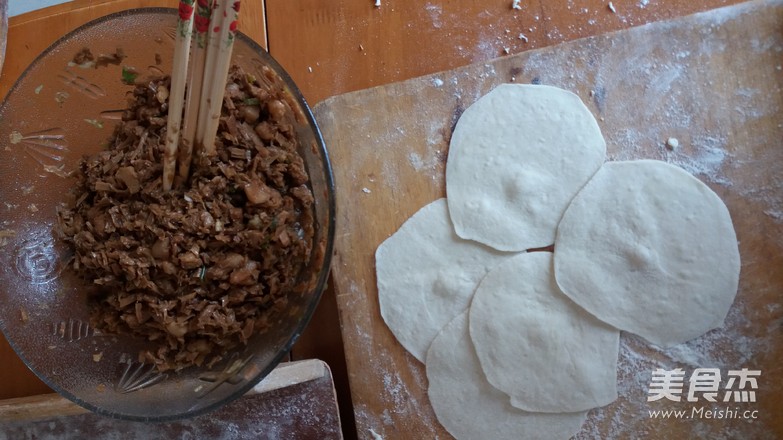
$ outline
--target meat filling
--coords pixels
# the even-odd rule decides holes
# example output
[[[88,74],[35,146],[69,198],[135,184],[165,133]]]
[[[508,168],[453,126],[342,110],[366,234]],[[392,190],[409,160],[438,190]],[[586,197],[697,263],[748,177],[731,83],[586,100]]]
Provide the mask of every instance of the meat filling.
[[[270,314],[286,308],[288,293],[294,290],[310,258],[314,233],[313,199],[303,158],[299,155],[297,137],[292,124],[294,116],[284,92],[262,90],[258,81],[235,66],[230,71],[216,145],[216,157],[194,155],[189,182],[167,193],[162,190],[162,147],[166,129],[167,100],[160,100],[160,91],[169,89],[169,78],[159,78],[135,87],[121,122],[114,130],[108,150],[83,159],[76,174],[77,184],[72,191],[74,203],[58,213],[61,236],[73,247],[74,257],[70,268],[95,287],[90,295],[91,323],[105,333],[137,335],[151,342],[150,348],[140,353],[140,360],[154,363],[162,371],[217,363],[231,350],[247,343],[248,339],[270,326]]]

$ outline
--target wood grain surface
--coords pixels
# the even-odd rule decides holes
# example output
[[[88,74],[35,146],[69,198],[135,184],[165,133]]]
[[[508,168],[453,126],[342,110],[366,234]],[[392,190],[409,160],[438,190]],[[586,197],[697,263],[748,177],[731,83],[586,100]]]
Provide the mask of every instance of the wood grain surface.
[[[40,53],[65,34],[90,21],[108,14],[133,8],[150,7],[177,7],[178,0],[77,0],[10,18],[7,55],[0,79],[0,97],[4,96],[15,80]],[[264,2],[260,0],[244,0],[242,4],[243,11],[238,28],[265,48],[267,43],[265,22]]]
[[[666,19],[733,3],[739,0],[613,0],[614,14],[608,7],[607,0],[522,0],[519,10],[512,9],[513,0],[381,0],[381,7],[374,7],[374,0],[268,0],[267,10],[270,51],[289,72],[310,103],[316,103],[330,96],[454,68],[532,49]]]
[[[743,263],[739,294],[723,327],[686,344],[663,351],[635,337],[623,334],[618,369],[619,400],[606,407],[592,411],[578,438],[680,438],[782,438],[780,393],[783,389],[783,341],[779,336],[783,313],[778,300],[783,287],[783,193],[779,173],[783,158],[781,146],[783,72],[779,54],[783,49],[783,1],[737,5],[693,16],[571,42],[332,98],[316,105],[316,116],[330,149],[337,185],[339,224],[332,274],[335,283],[359,438],[448,438],[428,403],[425,367],[404,350],[381,319],[377,296],[374,255],[376,247],[422,206],[446,194],[445,169],[451,131],[461,111],[498,84],[510,82],[551,84],[576,92],[594,113],[607,140],[609,160],[646,158],[664,160],[690,171],[716,191],[728,206],[738,235]],[[719,368],[724,378],[720,391],[723,399],[728,371],[743,368],[761,371],[756,402],[723,404],[679,402],[647,402],[652,370],[682,368],[690,376],[696,368]],[[757,410],[758,419],[650,419],[648,410],[698,410],[700,404],[708,409]],[[671,152],[664,144],[669,137],[678,137],[681,146]],[[520,372],[534,380],[536,372]]]

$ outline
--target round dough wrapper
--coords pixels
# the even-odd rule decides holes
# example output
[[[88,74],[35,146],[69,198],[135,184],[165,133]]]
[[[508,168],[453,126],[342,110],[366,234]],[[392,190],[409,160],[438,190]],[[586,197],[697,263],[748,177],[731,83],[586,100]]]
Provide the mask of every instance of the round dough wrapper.
[[[494,89],[465,110],[455,127],[447,160],[446,183],[449,208],[456,232],[462,238],[475,240],[502,251],[518,251],[551,245],[554,241],[557,225],[571,199],[605,161],[606,144],[595,119],[576,94],[550,86],[505,84]]]
[[[703,183],[682,169],[660,161],[641,160],[606,163],[572,202],[559,225],[555,251],[555,270],[557,282],[566,295],[598,318],[620,329],[636,334],[661,347],[667,347],[687,341],[722,325],[737,292],[740,268],[740,258],[736,236],[728,210],[719,197]]]
[[[617,380],[616,369],[619,350],[619,331],[598,320],[567,298],[556,285],[552,268],[552,254],[547,252],[518,254],[491,270],[479,284],[469,310],[469,332],[483,371],[492,385],[510,396],[512,405],[523,410],[538,412],[577,412],[608,404],[617,398]]]
[[[525,412],[510,405],[508,396],[491,386],[484,376],[469,336],[467,312],[463,312],[443,329],[433,342],[427,354],[426,372],[429,384],[428,395],[438,420],[455,438],[462,440],[509,440],[530,439],[547,440],[568,439],[579,431],[586,417],[586,412],[555,414]]]
[[[508,256],[478,243],[460,239],[453,231],[445,199],[439,199],[422,208],[404,223],[399,230],[381,244],[376,251],[376,269],[381,315],[396,338],[414,357],[423,362],[430,344],[440,330],[456,316],[467,308],[476,286],[489,269]]]

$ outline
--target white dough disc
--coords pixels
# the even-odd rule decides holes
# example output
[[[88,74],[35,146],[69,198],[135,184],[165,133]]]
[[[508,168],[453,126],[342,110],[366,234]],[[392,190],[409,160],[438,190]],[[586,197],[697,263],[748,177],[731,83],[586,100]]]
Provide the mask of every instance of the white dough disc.
[[[507,395],[494,388],[487,382],[469,337],[467,312],[463,312],[443,329],[433,342],[427,354],[426,371],[429,384],[428,395],[436,415],[441,424],[458,440],[513,440],[526,439],[549,440],[568,439],[580,429],[586,417],[586,412],[555,414],[525,412],[510,405]]]
[[[557,282],[566,295],[598,318],[618,328],[638,335],[659,346],[666,347],[685,342],[722,325],[737,292],[740,268],[740,258],[736,236],[728,210],[720,198],[703,183],[682,169],[660,161],[607,162],[574,199],[559,225],[555,249],[555,270]]]
[[[469,310],[469,325],[470,335],[483,371],[491,384],[511,397],[511,405],[521,409],[537,412],[577,412],[608,404],[617,398],[616,384],[617,380],[616,369],[619,350],[619,331],[598,320],[568,299],[557,287],[552,270],[552,254],[548,252],[518,254],[491,270],[479,284]]]
[[[376,251],[376,268],[380,307],[382,317],[400,343],[415,357],[423,362],[430,344],[442,327],[467,308],[476,286],[489,269],[508,256],[478,243],[460,239],[453,231],[445,199],[439,199],[422,208],[405,222],[399,230],[381,244]]]
[[[494,89],[467,108],[458,121],[451,140],[447,163],[446,182],[449,209],[457,234],[462,238],[475,240],[502,251],[518,251],[552,245],[557,225],[571,199],[604,162],[606,146],[595,118],[576,94],[550,86],[505,84]]]

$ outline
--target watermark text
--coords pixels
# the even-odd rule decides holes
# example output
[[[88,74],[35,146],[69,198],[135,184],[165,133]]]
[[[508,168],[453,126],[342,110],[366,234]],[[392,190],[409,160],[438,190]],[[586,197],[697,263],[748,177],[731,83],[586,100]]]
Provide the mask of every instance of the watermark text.
[[[730,408],[731,407],[717,408],[701,406],[695,406],[687,410],[648,410],[650,418],[663,419],[757,419],[759,411],[752,409],[742,409],[738,407]]]

